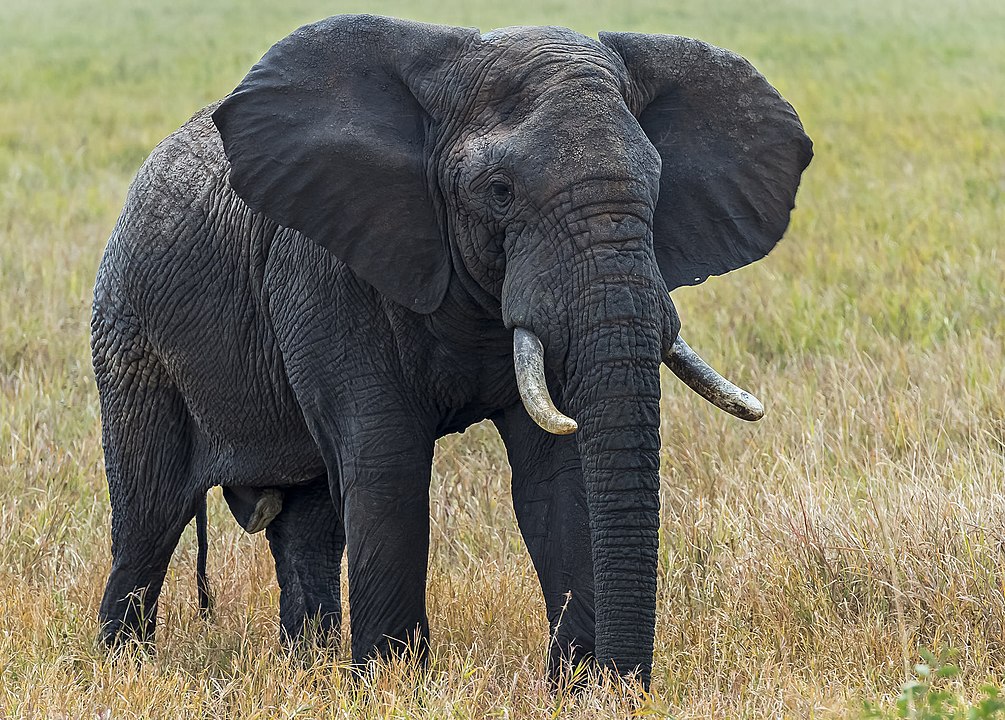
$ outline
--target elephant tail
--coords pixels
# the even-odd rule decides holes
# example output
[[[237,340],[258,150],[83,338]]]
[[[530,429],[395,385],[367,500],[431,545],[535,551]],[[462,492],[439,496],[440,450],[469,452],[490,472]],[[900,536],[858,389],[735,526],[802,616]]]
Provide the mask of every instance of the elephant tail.
[[[212,608],[212,598],[210,592],[207,574],[208,541],[207,534],[207,504],[206,497],[204,493],[199,500],[196,508],[197,552],[197,561],[196,576],[199,611],[201,616],[207,619],[210,615]]]

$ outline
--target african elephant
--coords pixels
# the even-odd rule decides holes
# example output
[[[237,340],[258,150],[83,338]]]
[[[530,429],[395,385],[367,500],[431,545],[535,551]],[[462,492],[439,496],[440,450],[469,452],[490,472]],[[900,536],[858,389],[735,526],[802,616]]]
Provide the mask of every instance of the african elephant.
[[[743,266],[769,253],[787,227],[801,173],[811,159],[811,145],[794,110],[743,58],[696,40],[664,35],[601,33],[599,42],[561,27],[518,27],[487,32],[362,15],[333,17],[301,28],[272,47],[226,99],[199,112],[155,149],[134,179],[98,271],[93,305],[92,344],[112,513],[112,567],[100,609],[103,638],[152,637],[159,591],[176,541],[212,486],[222,485],[247,520],[266,527],[281,589],[281,627],[296,638],[310,619],[335,632],[340,621],[339,566],[347,549],[353,661],[360,663],[407,643],[423,653],[429,635],[425,605],[431,460],[436,439],[489,417],[508,449],[516,515],[540,580],[555,639],[549,672],[584,657],[648,683],[653,653],[659,514],[659,372],[662,361],[704,397],[740,417],[759,418],[761,406],[702,362],[677,336],[680,324],[668,291]],[[269,512],[259,513],[256,498],[268,496]]]

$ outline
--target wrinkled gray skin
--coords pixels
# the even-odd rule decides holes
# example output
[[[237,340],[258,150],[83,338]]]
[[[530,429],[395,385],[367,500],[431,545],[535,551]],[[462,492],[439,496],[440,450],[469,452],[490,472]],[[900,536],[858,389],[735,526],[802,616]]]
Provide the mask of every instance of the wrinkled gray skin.
[[[428,633],[425,605],[431,456],[436,438],[490,417],[503,436],[512,466],[515,511],[539,576],[554,634],[551,671],[556,677],[563,659],[589,658],[649,682],[655,621],[659,466],[659,366],[680,328],[668,289],[732,269],[764,255],[782,234],[809,147],[793,111],[756,75],[777,117],[755,116],[750,95],[731,96],[719,75],[754,72],[738,58],[664,36],[606,35],[602,43],[559,28],[513,28],[487,34],[363,16],[328,19],[279,43],[224,104],[204,109],[158,146],[137,174],[100,266],[95,291],[92,342],[112,511],[113,565],[100,610],[104,639],[153,638],[158,593],[177,539],[211,486],[220,485],[245,526],[266,524],[280,587],[283,635],[298,638],[313,621],[334,636],[340,623],[339,566],[347,548],[353,658],[357,663],[412,642],[423,653]],[[579,421],[575,436],[551,436],[531,422],[516,392],[512,352],[513,327],[532,329],[545,346],[549,387],[559,408]],[[723,135],[724,155],[687,152],[687,126]],[[655,107],[685,76],[702,78],[705,86]],[[720,180],[735,197],[710,202],[704,190]],[[660,78],[655,70],[678,61],[701,66]],[[764,126],[766,157],[744,160]],[[267,488],[272,510],[250,521]],[[749,122],[738,130],[721,119],[746,114]],[[671,192],[694,201],[663,209]],[[676,108],[683,107],[678,140],[671,138]],[[714,234],[725,225],[737,231],[725,241]]]

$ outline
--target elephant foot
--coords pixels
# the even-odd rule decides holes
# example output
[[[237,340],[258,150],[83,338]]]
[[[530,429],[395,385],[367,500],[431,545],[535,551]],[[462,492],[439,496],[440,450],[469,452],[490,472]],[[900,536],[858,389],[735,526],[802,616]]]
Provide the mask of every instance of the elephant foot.
[[[387,663],[404,665],[412,673],[418,673],[428,668],[430,663],[430,649],[428,623],[424,623],[404,632],[395,633],[395,637],[385,636],[371,646],[369,652],[362,656],[354,651],[351,666],[355,673],[362,676]]]
[[[100,628],[100,639],[108,651],[116,652],[129,649],[141,649],[151,653],[154,647],[156,616],[156,605],[149,602],[149,594],[144,590],[137,590],[126,593],[116,593],[113,585],[106,592],[99,612]]]
[[[573,642],[556,639],[552,642],[548,664],[548,675],[549,683],[553,692],[558,693],[574,690],[588,686],[587,680],[599,670],[592,648],[583,647]]]
[[[339,613],[330,612],[292,619],[281,612],[280,641],[284,649],[293,656],[311,659],[315,657],[337,657],[341,648],[341,617]]]

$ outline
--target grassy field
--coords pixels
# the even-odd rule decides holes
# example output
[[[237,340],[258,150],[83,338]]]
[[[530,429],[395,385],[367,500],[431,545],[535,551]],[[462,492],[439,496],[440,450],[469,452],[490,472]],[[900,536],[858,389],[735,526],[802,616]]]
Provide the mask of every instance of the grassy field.
[[[856,717],[866,698],[889,706],[923,647],[954,649],[961,672],[947,687],[970,699],[984,683],[1005,680],[1005,76],[1005,5],[999,0],[711,0],[697,4],[652,0],[511,0],[484,9],[465,0],[374,0],[368,4],[218,0],[2,0],[0,18],[0,718],[318,717],[624,717],[631,713],[693,717]],[[109,563],[107,502],[88,342],[90,291],[98,260],[132,175],[151,148],[201,106],[227,93],[270,44],[303,22],[346,11],[367,11],[459,25],[563,24],[593,35],[601,28],[688,34],[736,50],[751,59],[797,108],[817,146],[787,238],[766,262],[674,295],[690,342],[719,367],[766,399],[768,416],[749,426],[712,409],[670,377],[663,384],[663,520],[654,684],[650,698],[612,687],[554,699],[543,681],[547,628],[536,582],[513,517],[504,452],[490,426],[440,441],[435,466],[429,599],[435,659],[422,679],[390,666],[357,683],[332,658],[286,657],[278,647],[278,590],[264,537],[242,535],[218,494],[210,496],[211,576],[218,608],[211,622],[197,618],[194,587],[195,537],[190,528],[175,556],[162,600],[158,654],[146,663],[107,659],[95,643],[97,607]]]

